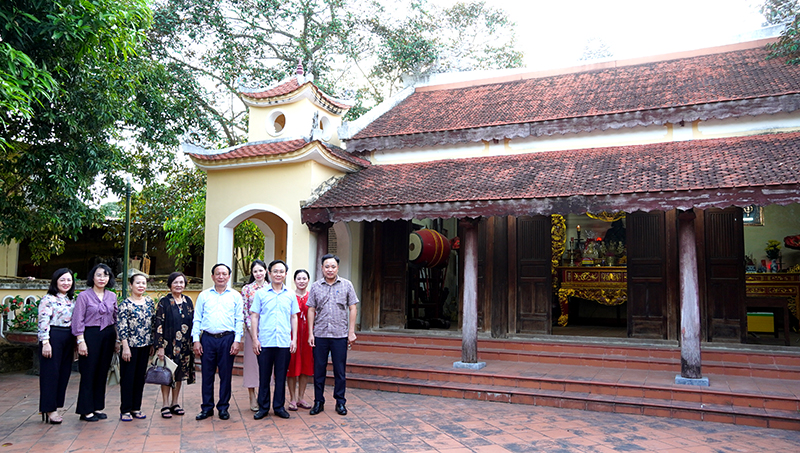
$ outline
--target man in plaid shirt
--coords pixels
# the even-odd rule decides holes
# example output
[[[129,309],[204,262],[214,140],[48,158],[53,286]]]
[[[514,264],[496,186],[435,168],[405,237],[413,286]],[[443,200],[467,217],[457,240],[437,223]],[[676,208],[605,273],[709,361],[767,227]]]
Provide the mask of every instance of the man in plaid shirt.
[[[327,254],[321,258],[323,278],[313,283],[309,289],[309,295],[307,303],[308,311],[307,319],[310,326],[308,342],[314,350],[314,376],[315,402],[309,414],[316,415],[324,410],[324,391],[328,356],[330,352],[334,374],[334,397],[336,401],[336,412],[340,415],[347,415],[345,392],[346,383],[345,368],[348,347],[356,340],[355,329],[358,299],[351,281],[338,276],[339,256]]]

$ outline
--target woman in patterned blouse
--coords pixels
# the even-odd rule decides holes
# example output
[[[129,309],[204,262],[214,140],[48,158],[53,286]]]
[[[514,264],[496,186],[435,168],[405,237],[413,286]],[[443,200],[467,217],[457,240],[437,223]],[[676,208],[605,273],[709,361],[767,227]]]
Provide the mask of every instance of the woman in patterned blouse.
[[[251,265],[251,272],[248,284],[244,285],[241,292],[243,301],[244,317],[245,326],[243,356],[244,360],[243,367],[243,387],[248,388],[250,401],[251,410],[255,412],[259,410],[255,390],[259,385],[259,371],[258,360],[252,348],[252,340],[250,337],[250,315],[249,311],[253,301],[256,292],[268,283],[266,279],[267,271],[267,266],[265,262],[257,259]]]
[[[54,273],[47,293],[40,301],[38,315],[38,338],[40,342],[40,397],[39,410],[42,414],[42,418],[52,424],[61,424],[63,419],[58,413],[57,408],[64,406],[66,388],[69,381],[72,365],[76,340],[70,329],[74,306],[74,291],[75,287],[71,269],[61,268]]]
[[[195,382],[195,373],[194,354],[192,348],[192,327],[194,309],[192,301],[188,296],[182,294],[187,282],[186,276],[180,272],[173,272],[168,276],[167,283],[170,293],[159,301],[156,311],[155,326],[155,339],[154,343],[159,360],[168,357],[178,365],[173,377],[173,387],[167,386],[161,386],[162,398],[162,408],[160,412],[163,418],[170,418],[174,415],[184,415],[185,411],[178,403],[182,382],[186,380],[188,385]]]
[[[155,313],[154,301],[149,297],[144,295],[147,287],[147,275],[140,273],[136,273],[129,278],[131,286],[131,296],[119,303],[118,312],[118,332],[122,347],[120,369],[121,374],[120,385],[121,400],[120,411],[120,420],[128,422],[134,419],[143,419],[147,416],[141,412],[141,407],[148,359],[152,352],[153,338],[153,320]]]

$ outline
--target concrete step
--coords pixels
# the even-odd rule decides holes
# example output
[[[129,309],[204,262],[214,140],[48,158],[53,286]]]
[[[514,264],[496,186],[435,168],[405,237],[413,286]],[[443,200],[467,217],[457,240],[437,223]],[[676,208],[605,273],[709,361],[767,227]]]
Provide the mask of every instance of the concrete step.
[[[480,360],[495,360],[567,365],[574,365],[661,371],[680,370],[680,350],[674,347],[657,345],[643,346],[612,344],[567,344],[552,342],[508,340],[485,340],[478,340],[478,355]],[[747,376],[775,379],[800,379],[800,351],[794,352],[704,350],[703,355],[703,372],[718,375]],[[360,334],[353,350],[391,354],[413,354],[456,358],[461,356],[461,339],[452,337],[433,337],[364,332]]]

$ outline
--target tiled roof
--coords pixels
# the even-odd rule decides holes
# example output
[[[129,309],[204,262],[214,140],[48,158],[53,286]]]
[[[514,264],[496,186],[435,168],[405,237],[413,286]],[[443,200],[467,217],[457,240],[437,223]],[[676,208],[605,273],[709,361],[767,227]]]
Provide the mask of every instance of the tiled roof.
[[[293,140],[273,142],[261,142],[249,143],[233,148],[226,152],[218,154],[208,154],[190,153],[189,156],[199,161],[218,161],[265,156],[272,156],[285,154],[300,150],[310,144],[315,143],[332,154],[351,163],[363,167],[370,166],[369,162],[336,147],[328,146],[321,142],[317,141],[310,142],[302,138]]]
[[[787,65],[780,59],[766,60],[767,52],[762,48],[744,50],[545,77],[459,88],[418,91],[357,133],[352,139],[359,139],[455,130],[631,112],[800,93],[800,65]]]
[[[315,85],[311,82],[306,82],[300,85],[296,76],[293,76],[278,85],[259,92],[242,92],[243,95],[252,99],[268,99],[268,98],[284,96],[300,89],[304,86],[309,85],[315,90],[317,94],[328,102],[337,107],[343,109],[349,109],[353,105],[349,105],[329,96],[324,93]]]
[[[360,208],[372,206],[409,205],[500,200],[513,200],[629,194],[653,197],[674,197],[678,192],[713,189],[800,185],[800,132],[741,137],[686,141],[641,145],[546,152],[389,165],[374,165],[347,176],[307,208]]]
[[[300,88],[300,85],[296,76],[292,76],[279,85],[271,87],[263,91],[257,92],[243,92],[242,95],[255,99],[263,99],[286,95]]]

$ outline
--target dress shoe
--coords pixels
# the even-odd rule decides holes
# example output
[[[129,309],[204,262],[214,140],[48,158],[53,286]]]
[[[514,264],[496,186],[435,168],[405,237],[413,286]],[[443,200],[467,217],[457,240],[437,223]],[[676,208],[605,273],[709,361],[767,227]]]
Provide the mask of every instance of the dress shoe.
[[[219,411],[218,415],[221,420],[228,420],[230,417],[230,415],[228,411],[226,410],[222,410],[220,411]]]
[[[262,419],[268,415],[268,410],[259,409],[254,415],[254,419],[257,420],[258,420]]]
[[[279,408],[273,408],[273,413],[277,416],[281,418],[287,419],[290,418],[290,414],[287,412],[285,408],[281,407]]]
[[[210,411],[202,411],[196,415],[196,420],[203,420],[213,416],[213,410],[208,410]]]
[[[309,415],[316,415],[324,411],[324,403],[316,402],[315,402],[312,408],[309,412]]]
[[[343,416],[346,415],[347,415],[347,410],[345,404],[341,403],[337,403],[336,407],[335,408],[336,413]]]

